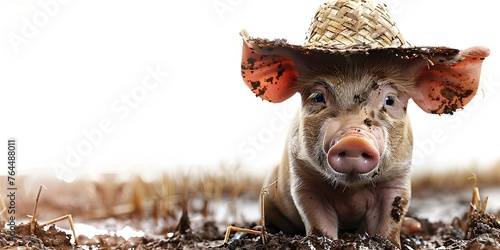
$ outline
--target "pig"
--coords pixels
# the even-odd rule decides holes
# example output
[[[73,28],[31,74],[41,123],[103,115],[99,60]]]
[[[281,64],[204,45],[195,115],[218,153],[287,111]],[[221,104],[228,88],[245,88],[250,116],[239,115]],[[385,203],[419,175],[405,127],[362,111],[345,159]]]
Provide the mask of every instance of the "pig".
[[[262,99],[275,103],[282,102],[298,92],[301,97],[301,107],[291,125],[281,162],[270,172],[263,186],[277,180],[276,188],[269,188],[269,194],[264,198],[265,209],[264,213],[266,226],[280,230],[287,234],[320,235],[335,239],[344,232],[379,234],[400,248],[400,231],[410,203],[411,193],[412,130],[407,112],[408,101],[412,99],[425,112],[433,114],[452,114],[465,106],[477,91],[482,60],[489,55],[489,49],[482,47],[473,47],[462,51],[446,48],[429,50],[417,48],[399,51],[388,49],[371,50],[364,53],[335,53],[297,48],[279,41],[257,40],[242,32],[243,40],[242,76],[249,88]]]

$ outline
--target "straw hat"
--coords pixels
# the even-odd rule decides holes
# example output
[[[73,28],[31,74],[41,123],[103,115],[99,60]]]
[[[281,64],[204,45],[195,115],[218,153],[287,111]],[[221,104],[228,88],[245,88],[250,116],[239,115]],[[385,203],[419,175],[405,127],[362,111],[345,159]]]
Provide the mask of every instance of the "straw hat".
[[[422,58],[429,67],[435,64],[446,65],[454,65],[463,59],[458,57],[460,50],[444,47],[418,47],[410,46],[391,19],[387,10],[383,5],[374,3],[369,0],[338,0],[323,4],[316,13],[310,26],[304,45],[294,45],[289,43],[284,39],[271,40],[251,37],[244,29],[240,34],[243,38],[242,76],[246,84],[256,95],[273,102],[280,102],[291,96],[294,92],[288,93],[269,91],[274,88],[289,89],[297,76],[294,62],[290,55],[298,53],[306,55],[319,53],[348,56],[355,54],[369,54],[373,51],[384,51],[392,54],[404,60],[410,60],[416,58]],[[486,48],[481,48],[482,59],[490,53]],[[439,56],[438,61],[432,59]]]
[[[305,42],[303,46],[290,44],[284,39],[271,40],[259,38],[250,37],[245,30],[240,33],[246,42],[253,47],[258,47],[264,49],[271,49],[275,47],[289,47],[306,53],[309,51],[321,51],[333,54],[353,54],[365,52],[369,50],[379,50],[387,49],[405,52],[403,55],[410,55],[418,52],[429,53],[435,52],[442,53],[449,53],[453,54],[458,52],[458,50],[444,47],[412,47],[407,43],[397,27],[390,17],[388,11],[384,5],[374,3],[369,0],[339,0],[336,1],[324,3],[317,11],[311,23]]]

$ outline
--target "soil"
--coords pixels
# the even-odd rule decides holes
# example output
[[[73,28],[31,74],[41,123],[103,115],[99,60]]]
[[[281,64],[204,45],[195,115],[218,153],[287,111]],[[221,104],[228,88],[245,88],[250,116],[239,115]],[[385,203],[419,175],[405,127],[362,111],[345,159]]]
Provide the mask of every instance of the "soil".
[[[110,205],[116,209],[107,209],[105,214],[97,207],[91,211],[83,205],[74,203],[71,208],[56,206],[63,203],[47,202],[51,196],[49,192],[41,195],[36,218],[41,222],[72,212],[75,223],[78,246],[71,231],[61,228],[69,228],[66,220],[43,228],[35,224],[34,235],[30,234],[30,225],[28,220],[17,225],[14,232],[7,228],[0,229],[0,249],[186,249],[398,249],[391,242],[379,235],[357,234],[346,233],[336,240],[314,235],[310,236],[286,235],[282,233],[265,233],[264,242],[261,236],[239,232],[231,232],[228,243],[224,243],[226,229],[230,225],[246,229],[259,230],[259,207],[258,194],[254,192],[242,192],[242,187],[225,190],[223,196],[209,195],[213,190],[204,194],[194,189],[189,192],[184,188],[169,199],[164,199],[162,203],[155,202],[149,203],[145,196],[131,195],[132,201],[124,204],[135,204],[119,211],[124,206]],[[409,216],[420,221],[422,228],[418,233],[401,233],[401,249],[500,249],[500,223],[497,219],[500,215],[500,188],[496,185],[484,190],[490,197],[486,211],[486,202],[478,203],[471,200],[470,184],[466,189],[449,191],[425,189],[419,192],[414,192],[411,202]],[[23,199],[23,203],[19,207],[29,211],[23,214],[29,214],[34,202]],[[84,203],[100,205],[98,202],[89,203],[79,188],[79,196],[74,196]],[[130,231],[142,234],[121,235],[119,230],[128,227]],[[91,226],[90,234],[81,229],[81,225]],[[123,189],[118,189],[112,196],[124,193]],[[259,190],[244,183],[247,190]],[[470,204],[476,204],[477,209],[472,209]],[[209,190],[209,185],[204,185],[205,190]],[[0,216],[0,223],[5,223]],[[60,198],[53,201],[61,202]],[[36,196],[31,192],[30,197]],[[129,190],[141,190],[137,188]],[[108,180],[107,184],[113,183]]]
[[[279,233],[266,235],[267,245],[263,245],[261,237],[236,233],[229,244],[223,242],[224,235],[214,222],[207,222],[202,227],[192,231],[188,229],[184,234],[178,231],[171,236],[163,239],[157,239],[145,237],[132,237],[127,240],[115,235],[99,235],[90,239],[80,236],[81,246],[77,247],[69,241],[72,236],[56,229],[53,225],[44,230],[38,227],[35,231],[35,235],[29,235],[29,224],[22,224],[17,227],[14,237],[4,228],[0,234],[0,246],[4,249],[133,249],[205,249],[209,248],[216,249],[266,249],[398,249],[386,239],[378,235],[372,236],[365,234],[344,234],[341,239],[334,240],[321,236],[292,236]],[[500,249],[500,226],[497,220],[490,214],[477,215],[471,224],[470,237],[466,240],[464,231],[460,227],[439,223],[431,223],[424,219],[420,219],[422,226],[422,231],[415,234],[401,234],[402,249]]]
[[[215,221],[209,221],[196,225],[191,224],[188,213],[184,212],[180,219],[174,233],[156,236],[131,237],[126,240],[122,237],[113,234],[97,235],[91,238],[81,235],[77,238],[81,246],[77,246],[71,241],[72,235],[59,230],[54,225],[43,228],[36,226],[34,235],[29,234],[29,224],[25,223],[17,226],[14,235],[5,228],[0,233],[0,245],[2,249],[140,249],[261,249],[398,249],[390,241],[378,235],[372,236],[365,234],[344,234],[339,240],[334,240],[321,236],[299,236],[285,235],[281,233],[273,234],[267,233],[265,237],[266,242],[264,246],[261,236],[241,233],[232,233],[230,243],[224,243],[225,226]],[[500,223],[493,214],[485,212],[475,211],[471,215],[471,222],[468,230],[460,227],[465,225],[465,219],[461,220],[462,226],[455,219],[455,223],[430,222],[426,219],[418,218],[422,225],[422,230],[414,234],[401,234],[402,249],[500,249]],[[256,224],[246,223],[238,226],[245,228],[255,228]]]

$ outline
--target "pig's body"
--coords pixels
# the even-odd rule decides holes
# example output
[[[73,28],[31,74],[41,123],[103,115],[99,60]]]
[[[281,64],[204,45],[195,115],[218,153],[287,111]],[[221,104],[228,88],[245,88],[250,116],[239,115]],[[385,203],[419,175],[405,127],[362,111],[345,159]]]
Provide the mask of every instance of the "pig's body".
[[[265,212],[267,225],[277,227],[288,234],[306,234],[305,226],[298,211],[297,207],[305,211],[304,215],[311,219],[310,223],[319,223],[316,232],[313,227],[309,234],[326,235],[335,239],[339,230],[354,232],[367,232],[371,235],[378,233],[386,232],[386,236],[392,240],[400,241],[394,237],[399,237],[399,230],[394,224],[399,225],[399,218],[403,218],[407,206],[403,203],[401,207],[392,205],[397,196],[402,197],[402,202],[407,201],[410,197],[408,176],[401,176],[408,183],[397,183],[402,190],[395,189],[394,181],[386,181],[378,183],[376,187],[365,187],[357,189],[347,189],[339,186],[335,187],[323,181],[323,177],[315,173],[307,173],[303,176],[303,171],[292,171],[293,179],[286,177],[289,166],[281,164],[266,180],[278,180],[278,188],[271,190],[269,195],[265,199],[266,210]],[[305,184],[300,188],[295,188],[293,192],[302,198],[297,198],[298,202],[296,206],[289,186],[299,181]],[[397,216],[391,222],[391,216]],[[393,209],[396,214],[390,214]],[[386,220],[381,221],[381,217]],[[334,225],[338,225],[337,229]]]
[[[372,235],[380,234],[399,244],[399,231],[410,200],[410,170],[412,143],[412,135],[409,120],[405,112],[412,79],[405,76],[404,71],[395,59],[382,53],[379,57],[352,56],[347,61],[340,56],[334,65],[325,61],[308,62],[301,59],[303,66],[299,68],[300,84],[303,88],[299,91],[303,97],[303,105],[291,128],[282,162],[268,178],[268,183],[278,179],[278,188],[270,193],[266,198],[266,223],[271,226],[275,226],[287,233],[312,234],[326,235],[337,239],[339,231],[366,232]],[[379,155],[365,156],[379,159],[374,166],[365,168],[362,164],[370,160],[355,152],[351,158],[355,159],[346,169],[335,170],[329,151],[337,146],[343,147],[346,152],[358,150],[374,152]],[[324,95],[324,103],[319,104],[308,99],[318,91]],[[394,95],[396,103],[391,106],[385,104],[387,95]],[[356,148],[350,149],[350,144]],[[355,158],[362,158],[360,162]]]

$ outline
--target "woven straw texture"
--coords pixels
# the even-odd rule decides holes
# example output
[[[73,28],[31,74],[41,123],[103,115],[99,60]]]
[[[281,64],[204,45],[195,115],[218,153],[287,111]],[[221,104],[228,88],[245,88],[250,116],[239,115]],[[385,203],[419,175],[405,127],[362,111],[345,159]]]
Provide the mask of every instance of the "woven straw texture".
[[[384,48],[409,47],[401,34],[389,17],[388,12],[384,6],[364,0],[341,0],[334,2],[329,2],[322,5],[318,10],[312,21],[304,46],[309,48],[316,47],[327,47],[341,49],[369,49]]]

